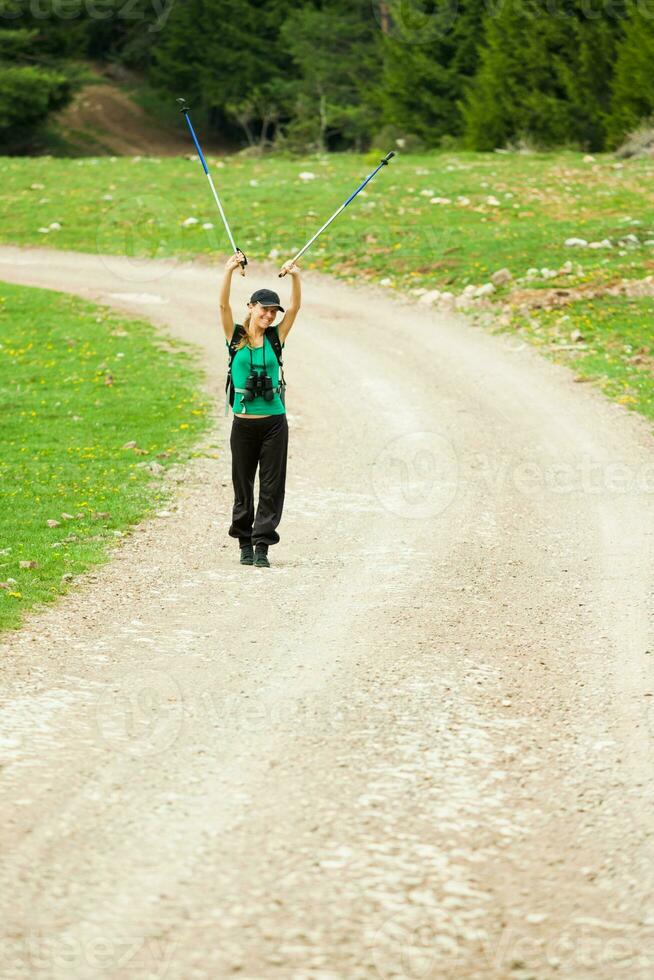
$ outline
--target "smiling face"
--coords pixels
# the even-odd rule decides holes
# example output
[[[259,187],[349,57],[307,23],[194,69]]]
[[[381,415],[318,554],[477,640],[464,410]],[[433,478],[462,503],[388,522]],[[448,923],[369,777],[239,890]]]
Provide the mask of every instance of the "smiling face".
[[[254,304],[247,303],[251,314],[250,325],[252,329],[263,331],[273,324],[277,314],[277,306],[263,306],[258,302]]]

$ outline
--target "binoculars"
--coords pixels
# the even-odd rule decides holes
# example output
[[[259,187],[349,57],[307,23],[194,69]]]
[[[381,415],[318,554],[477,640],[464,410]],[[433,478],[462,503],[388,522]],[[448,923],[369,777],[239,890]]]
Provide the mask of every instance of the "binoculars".
[[[262,371],[253,370],[246,379],[245,384],[245,391],[242,398],[246,401],[250,401],[259,396],[263,397],[265,401],[272,401],[274,397],[272,378]]]

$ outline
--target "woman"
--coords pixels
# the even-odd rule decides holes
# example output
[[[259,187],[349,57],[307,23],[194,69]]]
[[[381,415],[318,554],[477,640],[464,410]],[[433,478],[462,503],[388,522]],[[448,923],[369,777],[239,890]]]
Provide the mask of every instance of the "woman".
[[[269,328],[275,329],[282,347],[299,311],[301,302],[300,269],[290,261],[282,269],[293,278],[290,305],[286,311],[281,307],[277,293],[263,288],[252,294],[242,326],[244,332],[238,344],[231,365],[231,376],[234,389],[233,408],[234,413],[230,438],[234,503],[229,535],[239,539],[242,564],[269,567],[268,546],[279,542],[279,536],[275,529],[281,520],[285,491],[288,438],[288,427],[284,402],[280,396],[279,363],[266,332]],[[220,298],[221,320],[228,349],[236,330],[230,305],[231,277],[245,257],[237,251],[226,263]],[[254,482],[258,466],[260,489],[256,518],[254,511]],[[277,326],[272,327],[278,310],[286,314]],[[267,388],[267,399],[262,392]]]

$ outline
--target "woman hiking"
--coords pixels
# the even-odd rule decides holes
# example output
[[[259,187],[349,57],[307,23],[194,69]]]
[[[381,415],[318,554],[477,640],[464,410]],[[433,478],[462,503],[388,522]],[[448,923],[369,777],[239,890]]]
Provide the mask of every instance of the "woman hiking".
[[[248,311],[242,324],[235,324],[230,304],[230,291],[233,274],[245,257],[238,250],[226,263],[220,297],[220,310],[226,345],[232,355],[228,380],[228,397],[234,411],[230,439],[234,501],[229,535],[239,540],[242,564],[269,567],[268,548],[280,540],[276,529],[281,519],[285,492],[288,440],[288,427],[285,408],[283,371],[280,385],[281,349],[300,309],[301,302],[300,269],[292,262],[286,263],[281,270],[292,277],[291,305],[285,310],[281,307],[278,293],[268,289],[255,290],[247,304]],[[254,483],[258,466],[260,491],[256,515],[254,509]],[[278,310],[286,314],[277,326],[273,325]]]

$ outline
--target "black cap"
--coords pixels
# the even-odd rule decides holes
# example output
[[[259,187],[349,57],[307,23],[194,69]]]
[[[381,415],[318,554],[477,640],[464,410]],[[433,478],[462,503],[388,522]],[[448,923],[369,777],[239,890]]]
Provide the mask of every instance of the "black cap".
[[[271,290],[263,288],[258,290],[253,293],[250,299],[250,303],[259,303],[263,306],[268,307],[274,306],[282,312],[285,312],[283,307],[280,304],[280,299],[278,294]]]

